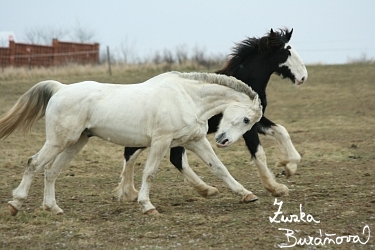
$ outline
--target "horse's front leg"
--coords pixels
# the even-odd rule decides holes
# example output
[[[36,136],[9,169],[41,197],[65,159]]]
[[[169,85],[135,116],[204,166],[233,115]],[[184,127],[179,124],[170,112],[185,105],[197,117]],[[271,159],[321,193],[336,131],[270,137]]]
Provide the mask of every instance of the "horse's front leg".
[[[155,214],[159,214],[155,208],[150,201],[149,196],[151,185],[160,164],[163,158],[166,154],[170,146],[171,140],[170,138],[160,137],[152,142],[149,155],[147,159],[142,178],[142,184],[140,190],[138,194],[138,202],[141,207],[142,212],[150,215]]]
[[[187,182],[202,196],[204,197],[208,197],[216,195],[220,192],[217,188],[207,185],[189,166],[187,157],[186,152],[184,147],[173,147],[175,148],[171,148],[170,155],[170,160],[173,165],[179,170],[184,177]]]
[[[190,150],[196,154],[208,165],[215,175],[222,179],[231,190],[235,193],[241,196],[241,200],[244,202],[250,202],[255,201],[259,198],[251,192],[252,191],[247,190],[239,183],[232,177],[226,168],[223,164],[218,158],[212,148],[208,140],[205,137],[198,141],[192,141],[186,144],[186,148]]]
[[[277,183],[272,173],[267,166],[266,156],[262,146],[261,146],[259,138],[257,131],[257,124],[252,127],[252,129],[245,133],[243,137],[248,148],[258,169],[262,184],[265,189],[271,193],[274,197],[284,196],[288,195],[288,190],[287,186],[283,185],[284,184]]]
[[[301,160],[301,156],[300,155],[295,148],[292,142],[289,134],[285,128],[279,124],[275,124],[269,120],[265,117],[263,117],[258,124],[258,132],[262,133],[275,139],[277,143],[280,154],[280,159],[276,166],[279,167],[284,167],[287,178],[291,177],[297,171],[297,167]]]
[[[138,195],[138,191],[136,189],[134,185],[134,167],[136,160],[141,153],[145,148],[126,147],[124,151],[124,161],[123,170],[121,174],[121,181],[115,191],[119,200],[132,201],[138,200],[137,199]]]

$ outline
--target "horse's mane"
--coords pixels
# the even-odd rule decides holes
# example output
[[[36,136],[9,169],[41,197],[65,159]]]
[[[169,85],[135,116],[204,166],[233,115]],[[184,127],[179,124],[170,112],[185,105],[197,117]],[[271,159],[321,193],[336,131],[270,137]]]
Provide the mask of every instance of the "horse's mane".
[[[236,43],[236,46],[232,50],[231,57],[224,68],[215,73],[223,74],[232,75],[236,68],[238,67],[247,60],[253,58],[256,54],[261,53],[266,51],[275,50],[281,49],[289,40],[291,36],[293,29],[290,31],[286,28],[274,31],[272,30],[260,38],[256,37],[248,38],[242,42]]]
[[[201,81],[207,83],[211,83],[220,85],[228,87],[239,92],[245,93],[247,95],[253,100],[257,93],[250,87],[241,81],[231,76],[221,75],[213,73],[198,73],[200,72],[185,73],[174,71],[170,73],[172,73],[176,74],[180,77],[193,80]]]

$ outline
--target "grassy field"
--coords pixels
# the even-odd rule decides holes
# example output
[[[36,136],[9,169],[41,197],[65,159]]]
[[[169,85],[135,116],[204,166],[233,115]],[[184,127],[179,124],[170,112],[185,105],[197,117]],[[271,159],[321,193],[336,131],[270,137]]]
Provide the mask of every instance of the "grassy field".
[[[0,142],[0,248],[5,249],[260,249],[273,249],[294,244],[296,239],[313,238],[315,245],[329,236],[336,244],[327,241],[324,246],[296,246],[297,249],[375,249],[375,64],[358,65],[308,66],[309,79],[303,86],[295,87],[287,80],[273,76],[268,87],[269,106],[265,115],[272,120],[285,126],[289,132],[296,148],[302,154],[302,161],[296,175],[287,181],[281,173],[282,169],[275,168],[277,149],[274,140],[261,137],[267,156],[268,164],[277,177],[277,181],[290,187],[290,196],[278,198],[282,203],[283,216],[300,215],[300,208],[306,215],[305,220],[312,217],[320,223],[309,222],[271,223],[269,218],[274,216],[280,206],[274,205],[275,199],[262,189],[258,173],[242,140],[227,149],[214,149],[233,176],[248,189],[254,192],[259,198],[258,203],[244,204],[193,155],[189,154],[190,165],[207,183],[218,188],[221,192],[218,196],[207,199],[200,197],[183,179],[166,158],[160,168],[151,192],[151,200],[161,214],[158,218],[142,215],[138,203],[117,201],[112,191],[117,185],[122,167],[122,147],[94,138],[90,142],[61,174],[56,185],[57,202],[66,214],[59,216],[54,216],[40,208],[43,197],[43,173],[38,174],[31,187],[28,199],[17,216],[11,217],[6,202],[12,199],[11,191],[19,184],[28,158],[40,149],[45,140],[44,121],[39,121],[27,137],[18,132]],[[5,69],[0,75],[0,115],[7,111],[25,91],[41,80],[52,79],[67,83],[85,80],[119,83],[133,83],[143,81],[170,68],[165,67],[127,68],[114,68],[112,77],[108,75],[105,68],[77,68],[77,69],[21,71]],[[136,182],[139,189],[141,175],[147,154],[147,150],[139,158],[136,171]],[[348,242],[340,236],[358,235],[363,243],[367,240],[368,234],[372,235],[366,244]]]

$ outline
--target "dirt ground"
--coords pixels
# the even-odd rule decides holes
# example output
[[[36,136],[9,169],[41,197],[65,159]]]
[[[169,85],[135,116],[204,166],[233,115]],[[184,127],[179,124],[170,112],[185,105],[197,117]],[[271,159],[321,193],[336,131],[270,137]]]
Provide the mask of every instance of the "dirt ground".
[[[122,166],[122,147],[94,138],[90,142],[61,174],[56,183],[57,202],[64,211],[64,215],[54,216],[40,208],[43,198],[43,173],[38,174],[33,183],[27,200],[17,216],[11,217],[6,204],[12,198],[11,191],[19,185],[28,158],[40,149],[45,139],[43,119],[35,125],[32,134],[27,136],[17,133],[0,142],[0,249],[275,249],[296,245],[295,249],[375,249],[375,65],[308,66],[309,80],[298,88],[274,75],[267,90],[269,102],[266,116],[275,122],[284,125],[289,132],[296,148],[302,156],[302,161],[295,176],[287,180],[280,169],[274,167],[277,160],[277,147],[272,139],[261,137],[266,153],[269,167],[273,170],[277,181],[290,187],[289,196],[275,198],[262,188],[256,166],[251,163],[250,155],[241,140],[228,149],[216,149],[211,134],[209,137],[215,151],[233,176],[248,189],[255,193],[260,199],[256,203],[244,204],[194,155],[189,154],[189,163],[203,180],[219,189],[220,195],[208,199],[200,197],[183,179],[166,158],[160,167],[151,191],[151,201],[162,215],[156,217],[143,215],[137,203],[118,201],[114,196],[113,189],[117,186]],[[44,77],[16,80],[4,80],[0,82],[0,115],[12,106],[20,95]],[[136,171],[136,184],[139,189],[142,171],[147,155],[147,150],[139,158]],[[56,79],[68,83],[84,78],[84,74],[76,78],[67,76]],[[92,80],[111,81],[110,76],[92,76]],[[293,222],[281,222],[282,218],[295,218]]]

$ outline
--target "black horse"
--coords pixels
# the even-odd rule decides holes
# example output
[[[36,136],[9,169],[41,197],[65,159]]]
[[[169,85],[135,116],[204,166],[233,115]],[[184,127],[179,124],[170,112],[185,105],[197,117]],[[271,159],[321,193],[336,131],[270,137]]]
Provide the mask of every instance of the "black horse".
[[[261,38],[249,38],[237,44],[234,48],[231,58],[223,69],[217,71],[216,73],[235,77],[244,82],[257,92],[261,100],[264,114],[267,106],[266,88],[271,75],[274,73],[284,78],[289,78],[294,84],[299,85],[303,83],[307,80],[307,71],[301,59],[297,53],[289,43],[293,30],[283,29],[276,31],[272,30]],[[285,185],[277,183],[267,166],[265,154],[259,139],[259,133],[275,138],[281,153],[281,157],[278,166],[283,166],[287,177],[289,177],[295,173],[301,158],[291,142],[290,137],[286,129],[282,126],[275,123],[263,116],[260,121],[253,126],[252,129],[245,133],[243,137],[253,159],[257,165],[264,188],[272,193],[273,196],[280,196],[288,194],[288,189]],[[217,189],[206,184],[192,171],[188,164],[185,149],[182,147],[173,147],[170,152],[170,161],[184,176],[189,183],[203,196],[207,197],[218,193]],[[133,167],[136,159],[144,148],[132,148],[126,147],[124,154],[125,160],[121,183],[117,189],[119,198],[123,198],[129,200],[133,200],[137,198],[137,191],[134,187],[133,178],[134,172]],[[208,133],[216,132],[217,128],[223,114],[217,114],[208,121],[209,128]]]

